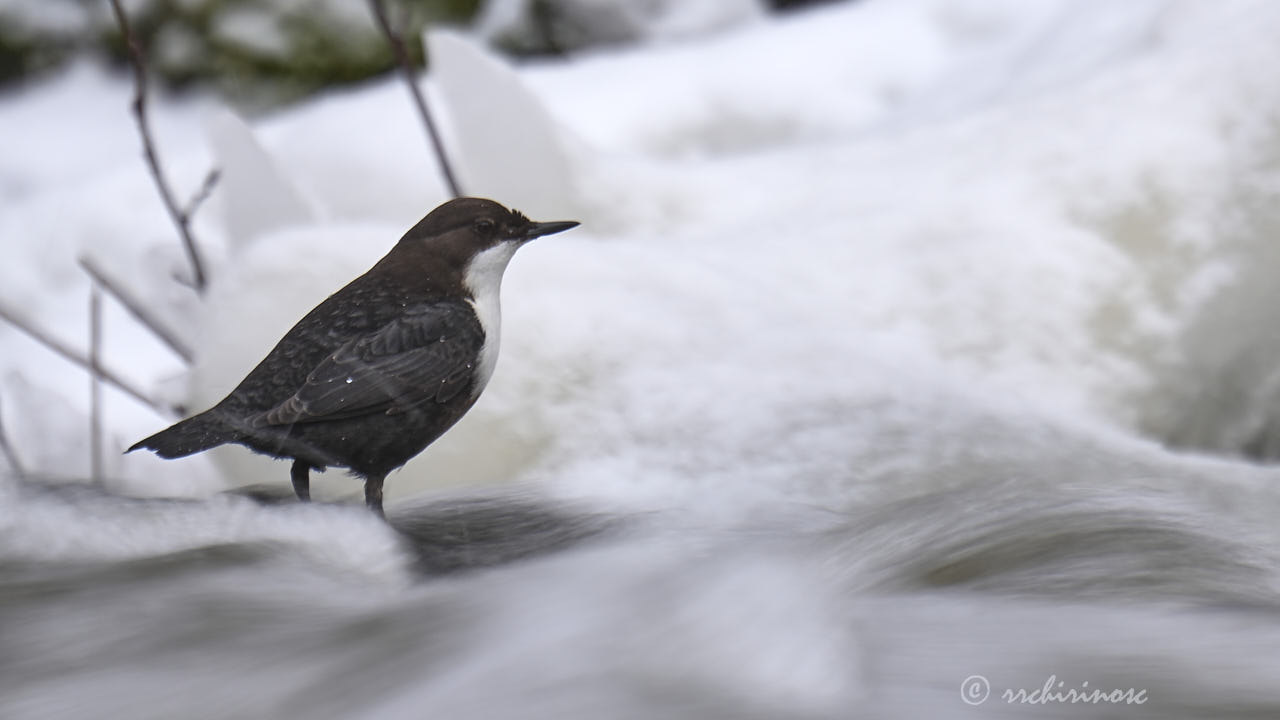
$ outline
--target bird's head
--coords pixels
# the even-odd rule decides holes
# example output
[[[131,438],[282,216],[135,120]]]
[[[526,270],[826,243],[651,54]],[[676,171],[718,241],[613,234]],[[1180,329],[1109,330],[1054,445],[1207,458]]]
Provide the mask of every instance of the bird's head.
[[[399,245],[431,266],[443,267],[472,276],[468,283],[498,281],[508,262],[519,247],[535,238],[568,230],[580,224],[575,221],[536,222],[517,212],[489,199],[465,197],[451,200],[437,207],[404,235]]]
[[[536,222],[517,211],[508,209],[496,202],[481,198],[464,197],[451,200],[439,206],[426,216],[405,235],[401,242],[420,243],[429,250],[451,254],[474,255],[499,246],[508,246],[510,251],[535,238],[564,231],[576,227],[579,223],[575,221]]]

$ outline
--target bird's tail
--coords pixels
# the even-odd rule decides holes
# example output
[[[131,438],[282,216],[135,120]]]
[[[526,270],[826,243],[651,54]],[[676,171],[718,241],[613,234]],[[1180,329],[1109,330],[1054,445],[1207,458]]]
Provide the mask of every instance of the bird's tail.
[[[235,440],[238,436],[208,411],[182,421],[131,446],[126,452],[142,449],[150,449],[163,458],[175,458],[187,456]]]

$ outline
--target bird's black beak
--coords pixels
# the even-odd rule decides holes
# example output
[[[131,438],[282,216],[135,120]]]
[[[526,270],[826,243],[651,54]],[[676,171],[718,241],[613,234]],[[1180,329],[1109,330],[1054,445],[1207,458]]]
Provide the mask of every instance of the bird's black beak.
[[[523,236],[523,240],[531,240],[537,237],[558,233],[571,229],[581,224],[576,221],[553,221],[551,222],[533,222],[529,224]]]

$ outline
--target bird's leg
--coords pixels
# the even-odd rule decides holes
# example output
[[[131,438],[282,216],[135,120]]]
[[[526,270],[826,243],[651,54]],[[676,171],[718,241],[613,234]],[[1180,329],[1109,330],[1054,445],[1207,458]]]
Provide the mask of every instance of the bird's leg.
[[[380,517],[385,517],[382,506],[383,484],[385,478],[385,474],[372,474],[367,477],[365,483],[365,491],[366,505]]]
[[[311,465],[300,459],[295,459],[291,468],[291,478],[294,491],[300,502],[310,502],[309,479],[309,472],[311,469]]]

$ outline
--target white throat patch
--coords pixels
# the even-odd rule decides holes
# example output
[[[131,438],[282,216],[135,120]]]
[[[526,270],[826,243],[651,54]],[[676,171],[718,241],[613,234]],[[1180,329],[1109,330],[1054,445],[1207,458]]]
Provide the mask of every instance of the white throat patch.
[[[500,287],[504,271],[519,245],[514,242],[503,242],[476,255],[466,267],[463,283],[474,299],[470,301],[485,334],[485,340],[478,359],[474,395],[478,395],[487,384],[496,366],[500,342],[501,315],[500,310]]]

